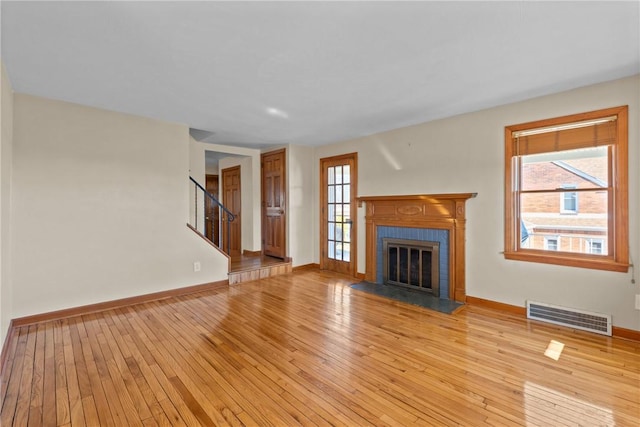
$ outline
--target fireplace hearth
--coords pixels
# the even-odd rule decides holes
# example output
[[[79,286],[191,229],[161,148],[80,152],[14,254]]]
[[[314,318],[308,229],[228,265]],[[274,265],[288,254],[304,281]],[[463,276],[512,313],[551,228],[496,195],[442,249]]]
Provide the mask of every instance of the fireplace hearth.
[[[440,242],[401,239],[383,238],[383,280],[384,284],[398,285],[430,293],[439,297],[439,283],[440,279],[439,266],[439,254]]]

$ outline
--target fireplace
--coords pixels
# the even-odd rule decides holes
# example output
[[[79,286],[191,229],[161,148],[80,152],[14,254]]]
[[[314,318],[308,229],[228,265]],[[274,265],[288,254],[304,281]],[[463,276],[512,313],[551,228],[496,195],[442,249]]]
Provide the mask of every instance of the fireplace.
[[[466,298],[465,273],[465,204],[468,199],[475,197],[476,193],[399,195],[385,196],[358,196],[359,207],[366,203],[365,219],[366,223],[366,270],[364,279],[369,282],[384,283],[383,272],[389,270],[389,266],[384,266],[384,252],[382,239],[387,238],[395,239],[418,240],[420,245],[430,242],[439,243],[437,254],[438,262],[434,261],[434,248],[419,248],[416,255],[412,255],[411,248],[407,249],[408,264],[412,257],[423,257],[423,271],[430,255],[432,270],[434,263],[437,267],[439,280],[434,280],[433,271],[420,279],[420,287],[411,277],[411,267],[397,262],[398,274],[394,280],[400,284],[430,292],[437,292],[440,298],[464,302]],[[426,255],[424,251],[432,253]],[[399,274],[406,269],[406,273]]]
[[[427,241],[383,238],[383,283],[402,286],[430,293],[435,296],[439,296],[440,283],[439,264],[439,253],[440,243]]]

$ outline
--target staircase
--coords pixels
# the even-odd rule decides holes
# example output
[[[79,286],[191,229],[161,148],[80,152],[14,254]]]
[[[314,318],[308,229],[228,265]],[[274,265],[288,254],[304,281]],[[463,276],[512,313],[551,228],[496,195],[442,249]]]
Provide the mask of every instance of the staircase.
[[[237,257],[230,257],[229,238],[226,243],[227,247],[223,247],[222,233],[230,234],[230,223],[235,220],[235,216],[212,194],[193,178],[189,177],[192,188],[190,195],[190,218],[188,226],[201,237],[222,253],[229,258],[229,285],[236,285],[240,283],[271,277],[292,272],[292,265],[291,260],[284,260],[262,255],[258,253],[241,255]],[[205,209],[206,205],[211,205],[223,212],[219,235],[209,239],[205,233],[206,214]]]

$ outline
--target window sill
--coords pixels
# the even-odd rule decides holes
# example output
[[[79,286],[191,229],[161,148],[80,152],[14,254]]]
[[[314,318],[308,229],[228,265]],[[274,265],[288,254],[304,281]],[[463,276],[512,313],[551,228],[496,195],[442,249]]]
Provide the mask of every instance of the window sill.
[[[629,268],[629,264],[619,262],[610,258],[601,257],[595,258],[592,256],[576,255],[564,253],[555,253],[552,255],[535,251],[505,251],[504,254],[505,259],[559,265],[573,267],[594,269],[618,272],[627,272]]]

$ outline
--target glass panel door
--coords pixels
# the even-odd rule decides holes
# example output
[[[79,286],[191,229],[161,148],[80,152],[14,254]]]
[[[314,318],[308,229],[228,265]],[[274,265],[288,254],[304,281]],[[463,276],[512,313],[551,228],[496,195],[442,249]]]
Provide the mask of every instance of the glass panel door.
[[[355,154],[340,156],[321,160],[323,183],[324,187],[322,201],[322,258],[321,267],[327,269],[347,273],[355,274],[355,262],[353,265],[355,243],[354,222],[355,208],[354,203],[356,181],[356,161]]]

